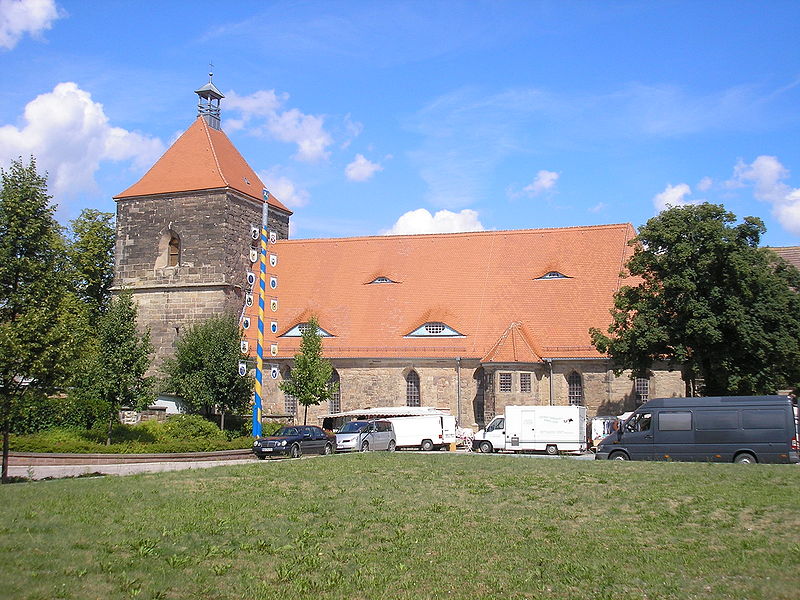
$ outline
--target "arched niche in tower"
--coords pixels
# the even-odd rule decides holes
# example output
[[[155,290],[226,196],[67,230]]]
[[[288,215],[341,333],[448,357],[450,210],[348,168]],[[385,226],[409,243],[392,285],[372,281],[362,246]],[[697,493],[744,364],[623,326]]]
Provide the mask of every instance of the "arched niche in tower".
[[[155,269],[180,266],[181,258],[181,243],[180,236],[171,228],[164,231],[160,236],[158,248],[158,254],[155,264]]]

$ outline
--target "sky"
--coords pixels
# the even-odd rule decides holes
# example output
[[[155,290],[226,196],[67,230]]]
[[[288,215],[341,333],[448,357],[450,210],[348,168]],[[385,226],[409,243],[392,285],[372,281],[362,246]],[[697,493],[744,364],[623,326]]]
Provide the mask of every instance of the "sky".
[[[794,0],[720,1],[362,1],[0,0],[0,168],[33,155],[47,176],[60,221],[66,224],[85,208],[115,211],[113,196],[135,183],[197,116],[195,91],[210,79],[224,94],[221,126],[273,195],[293,210],[291,238],[305,238],[580,226],[630,222],[637,228],[666,207],[706,201],[722,204],[738,217],[757,216],[766,223],[765,246],[800,246],[800,3]]]

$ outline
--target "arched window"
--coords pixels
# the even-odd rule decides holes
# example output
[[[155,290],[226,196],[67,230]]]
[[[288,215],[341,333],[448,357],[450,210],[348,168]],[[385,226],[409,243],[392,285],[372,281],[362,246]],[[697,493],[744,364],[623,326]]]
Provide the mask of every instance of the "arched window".
[[[340,399],[341,397],[339,383],[340,385],[340,377],[337,371],[333,369],[329,383],[330,386],[336,386],[329,401],[329,411],[332,413],[337,413],[341,411],[341,406]]]
[[[582,378],[580,374],[574,371],[568,376],[568,399],[570,405],[583,405],[584,401]]]
[[[420,380],[416,371],[412,370],[406,375],[406,400],[407,406],[414,406],[416,407],[421,406],[420,391]]]
[[[167,263],[169,267],[175,267],[179,265],[180,259],[180,240],[177,234],[173,232],[170,232],[171,234],[168,247],[168,261]]]

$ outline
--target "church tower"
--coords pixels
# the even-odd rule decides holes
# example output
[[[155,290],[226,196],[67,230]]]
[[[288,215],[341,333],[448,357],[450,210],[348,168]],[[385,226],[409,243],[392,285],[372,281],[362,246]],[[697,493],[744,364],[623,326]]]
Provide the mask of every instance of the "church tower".
[[[241,313],[248,288],[247,274],[250,270],[251,229],[264,223],[282,239],[288,238],[290,210],[267,192],[262,182],[221,129],[220,103],[224,96],[214,84],[210,73],[209,82],[194,92],[199,96],[198,113],[195,121],[140,180],[114,198],[117,204],[115,264],[115,290],[130,289],[138,306],[140,327],[150,329],[152,342],[156,350],[155,367],[172,354],[176,337],[188,326],[224,312]]]

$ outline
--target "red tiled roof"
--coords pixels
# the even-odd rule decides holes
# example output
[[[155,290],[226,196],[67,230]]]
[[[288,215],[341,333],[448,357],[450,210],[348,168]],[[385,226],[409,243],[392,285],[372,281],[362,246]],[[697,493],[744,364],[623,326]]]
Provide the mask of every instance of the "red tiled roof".
[[[800,247],[796,246],[794,247],[770,247],[770,249],[786,261],[800,270]]]
[[[142,178],[115,198],[122,198],[222,188],[230,188],[258,201],[263,201],[263,183],[234,146],[224,132],[209,127],[202,117],[198,117],[193,123]],[[279,201],[270,194],[269,204],[284,211],[292,213]]]
[[[278,276],[279,312],[271,314],[267,298],[266,332],[271,316],[277,316],[280,334],[315,315],[323,328],[334,336],[323,340],[324,354],[330,358],[472,358],[502,362],[530,362],[550,357],[601,357],[590,343],[588,328],[608,326],[614,294],[622,284],[621,271],[633,250],[627,243],[636,235],[630,223],[594,227],[314,240],[282,240],[270,248],[278,255],[278,267],[267,271]],[[464,337],[406,337],[426,322],[442,322]],[[300,338],[278,338],[279,357],[289,358],[298,351]],[[257,299],[249,313],[253,320],[247,333],[254,350],[257,327]],[[552,270],[565,274],[567,278],[537,279]],[[368,283],[382,275],[399,283]]]

